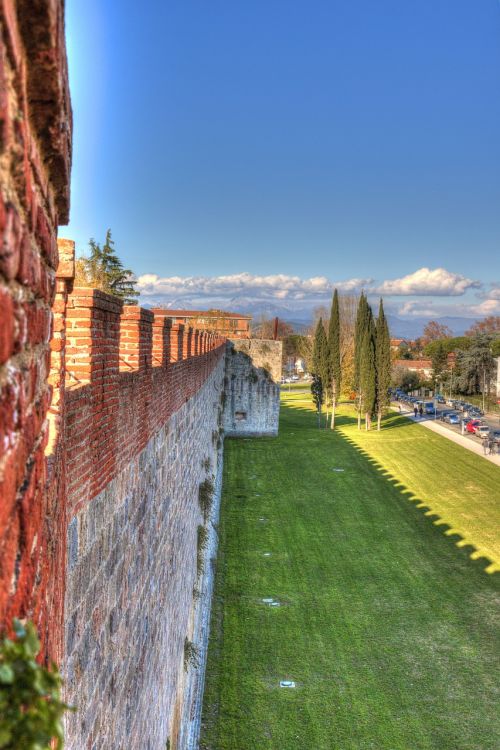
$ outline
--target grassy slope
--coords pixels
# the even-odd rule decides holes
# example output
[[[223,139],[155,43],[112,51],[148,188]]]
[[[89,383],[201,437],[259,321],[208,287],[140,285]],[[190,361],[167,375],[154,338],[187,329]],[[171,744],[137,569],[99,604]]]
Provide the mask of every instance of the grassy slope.
[[[211,750],[362,750],[370,748],[377,750],[492,750],[500,745],[500,728],[496,719],[495,670],[497,648],[494,625],[498,595],[497,577],[484,573],[484,562],[470,560],[470,549],[460,549],[401,490],[349,441],[355,439],[399,479],[430,507],[432,498],[443,498],[451,515],[454,505],[481,513],[485,532],[494,546],[491,493],[498,492],[498,469],[470,454],[469,470],[477,487],[473,507],[467,502],[468,492],[456,481],[453,494],[448,493],[450,454],[453,467],[463,462],[465,451],[426,431],[425,438],[433,441],[430,453],[414,426],[395,417],[389,421],[400,426],[379,435],[359,434],[346,414],[337,433],[316,430],[312,413],[299,408],[284,408],[279,439],[227,441],[220,548],[206,686],[202,746]],[[285,605],[273,611],[259,601],[265,595],[279,598]],[[297,691],[276,687],[283,677],[298,681]],[[426,467],[431,460],[435,469],[432,485],[428,485]],[[300,407],[299,394],[286,399]],[[346,468],[344,473],[332,472],[335,466]]]

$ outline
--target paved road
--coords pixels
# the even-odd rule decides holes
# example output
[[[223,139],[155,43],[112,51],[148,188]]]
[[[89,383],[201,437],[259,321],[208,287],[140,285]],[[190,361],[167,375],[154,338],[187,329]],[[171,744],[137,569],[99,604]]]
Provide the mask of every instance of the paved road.
[[[481,422],[486,423],[493,430],[500,430],[500,421],[497,416],[490,414],[481,418]],[[443,404],[438,404],[437,413],[437,418],[439,421],[439,415],[444,411],[454,411],[461,417],[462,413]],[[445,422],[440,422],[446,427],[454,432],[461,433],[461,425],[450,425]],[[472,439],[479,443],[481,442],[480,439],[469,433],[465,433]],[[426,417],[424,418],[433,420],[435,417]],[[404,405],[402,405],[405,409]]]

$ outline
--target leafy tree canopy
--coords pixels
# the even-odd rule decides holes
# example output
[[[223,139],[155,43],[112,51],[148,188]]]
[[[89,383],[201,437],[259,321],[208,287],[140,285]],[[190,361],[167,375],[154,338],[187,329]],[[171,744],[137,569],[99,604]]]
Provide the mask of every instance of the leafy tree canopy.
[[[411,392],[420,386],[420,379],[418,373],[414,371],[411,371],[407,368],[401,365],[398,365],[392,368],[392,384],[396,387],[402,388],[404,391]]]
[[[493,352],[494,350],[493,345],[497,343],[493,334],[481,333],[475,335],[471,340],[471,344],[468,350],[459,352],[457,356],[457,383],[460,390],[466,393],[479,393],[483,391],[489,392],[490,385],[496,370],[497,364]]]
[[[76,276],[75,280],[78,285],[96,288],[121,299],[126,304],[136,304],[139,293],[135,287],[136,283],[132,271],[124,267],[116,252],[110,229],[107,230],[105,242],[102,246],[93,239],[89,241],[90,254],[88,258],[81,258],[77,260]]]
[[[470,348],[471,344],[471,338],[467,336],[462,336],[456,337],[435,340],[430,342],[424,347],[423,352],[426,356],[432,358],[436,350],[442,349],[443,347],[447,354],[453,352]]]
[[[40,649],[40,645],[33,623],[22,624],[19,620],[14,620],[15,639],[4,638],[0,643],[0,749],[5,750],[47,750],[51,748],[63,748],[63,729],[61,719],[68,706],[60,700],[61,677],[54,665],[50,671],[35,661]]]

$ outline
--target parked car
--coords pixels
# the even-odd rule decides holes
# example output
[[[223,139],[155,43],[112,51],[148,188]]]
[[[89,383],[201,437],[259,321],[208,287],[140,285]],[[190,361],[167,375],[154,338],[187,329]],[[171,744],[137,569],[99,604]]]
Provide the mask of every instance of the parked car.
[[[491,437],[496,444],[500,445],[500,430],[495,430],[491,432]]]
[[[475,419],[471,419],[468,423],[466,427],[467,432],[474,434],[475,432],[475,428],[481,424],[480,420]]]
[[[458,414],[452,412],[452,413],[448,414],[446,418],[446,421],[451,425],[456,425],[460,424],[460,418]]]
[[[489,437],[490,433],[490,428],[488,425],[480,424],[476,427],[475,432],[476,436],[480,438],[485,438]]]
[[[427,402],[424,404],[424,408],[425,414],[430,415],[434,415],[436,410],[434,402]]]

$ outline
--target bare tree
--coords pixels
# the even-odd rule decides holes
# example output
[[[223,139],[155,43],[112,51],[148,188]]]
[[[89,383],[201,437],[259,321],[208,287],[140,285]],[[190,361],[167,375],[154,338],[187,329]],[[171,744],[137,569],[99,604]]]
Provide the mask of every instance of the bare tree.
[[[424,346],[432,341],[449,338],[454,334],[448,326],[441,324],[436,321],[429,321],[424,328],[421,340]]]
[[[258,319],[257,323],[252,326],[252,338],[267,339],[274,339],[274,334],[275,318],[270,318],[264,314],[261,314]],[[277,336],[278,340],[282,340],[293,333],[293,326],[282,319],[278,319],[278,323]]]

